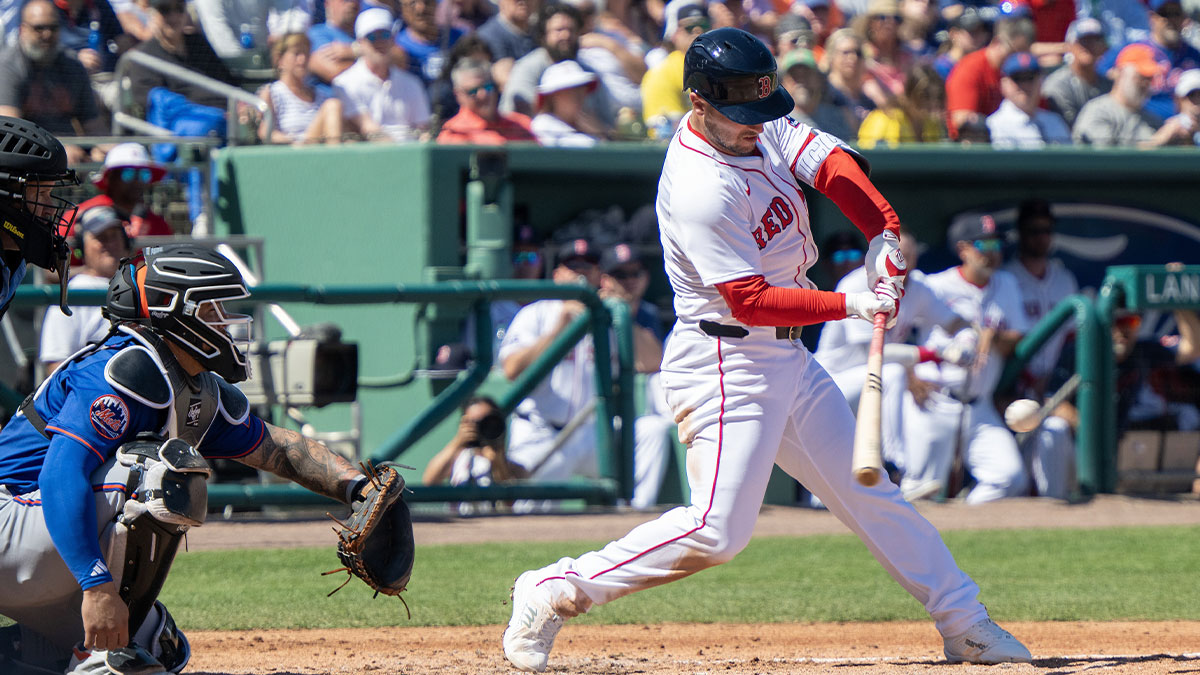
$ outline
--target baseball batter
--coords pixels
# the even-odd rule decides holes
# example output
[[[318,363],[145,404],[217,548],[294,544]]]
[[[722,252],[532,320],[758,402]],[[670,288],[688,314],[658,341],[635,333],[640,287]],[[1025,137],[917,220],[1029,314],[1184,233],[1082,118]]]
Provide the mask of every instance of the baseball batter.
[[[675,580],[732,559],[749,541],[774,463],[811,489],[861,539],[895,579],[927,608],[944,638],[949,660],[987,663],[1030,660],[1028,649],[989,619],[974,582],[959,569],[934,528],[903,500],[897,487],[886,481],[868,489],[852,480],[851,461],[854,419],[842,393],[799,341],[797,326],[853,316],[870,320],[878,311],[894,316],[905,269],[894,234],[900,223],[894,211],[867,179],[854,154],[836,138],[783,117],[794,108],[790,96],[776,85],[776,63],[764,44],[740,29],[722,28],[700,35],[685,54],[685,82],[692,107],[671,140],[659,185],[657,208],[667,273],[674,291],[677,322],[665,349],[661,383],[688,447],[691,504],[668,512],[599,550],[521,574],[514,585],[512,617],[503,637],[504,654],[518,669],[544,671],[554,639],[565,619],[628,594]],[[818,259],[799,180],[829,195],[871,241],[866,261],[873,291],[847,294],[818,291],[805,274]]]
[[[0,672],[10,675],[72,672],[99,675],[130,672],[149,675],[181,671],[191,654],[187,641],[157,598],[184,530],[204,522],[206,458],[228,458],[272,472],[339,501],[351,502],[367,482],[346,460],[293,431],[277,428],[250,414],[246,398],[229,383],[246,379],[249,365],[228,330],[247,318],[227,313],[222,302],[249,296],[239,273],[230,261],[210,250],[189,244],[145,249],[145,256],[124,261],[109,287],[106,312],[115,325],[104,341],[86,347],[61,363],[0,433],[0,608],[0,613],[18,623],[0,631]]]

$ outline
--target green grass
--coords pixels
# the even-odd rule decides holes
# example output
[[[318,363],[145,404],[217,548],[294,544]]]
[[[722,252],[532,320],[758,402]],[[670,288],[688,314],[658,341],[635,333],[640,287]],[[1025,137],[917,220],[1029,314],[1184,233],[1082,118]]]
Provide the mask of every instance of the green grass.
[[[321,572],[340,566],[331,549],[253,550],[179,554],[162,598],[181,624],[196,629],[223,629],[501,624],[508,620],[507,596],[512,579],[523,570],[544,565],[565,555],[577,556],[606,542],[566,542],[428,546],[419,548],[407,601],[414,614],[409,621],[400,602],[383,596],[373,600],[367,587],[356,579],[330,598],[324,597],[345,575],[319,576]],[[953,532],[944,536],[961,567],[978,582],[991,614],[999,620],[1035,620],[1200,619],[1200,585],[1195,582],[1196,560],[1200,559],[1200,526],[1096,529]],[[629,596],[577,619],[584,623],[882,621],[926,618],[923,608],[886,575],[858,539],[850,535],[758,538],[732,562],[671,584]]]

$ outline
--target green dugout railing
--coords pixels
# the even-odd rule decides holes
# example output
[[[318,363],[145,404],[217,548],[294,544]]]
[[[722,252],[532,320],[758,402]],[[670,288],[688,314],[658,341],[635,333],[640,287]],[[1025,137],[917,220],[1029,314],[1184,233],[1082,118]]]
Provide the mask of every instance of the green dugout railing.
[[[1076,398],[1080,421],[1076,436],[1076,473],[1080,492],[1086,496],[1105,491],[1106,481],[1109,472],[1105,434],[1101,424],[1102,418],[1112,416],[1106,409],[1105,402],[1112,400],[1111,391],[1102,371],[1104,364],[1100,357],[1104,330],[1097,318],[1097,313],[1092,301],[1086,296],[1075,294],[1064,299],[1034,326],[1016,346],[1002,376],[998,389],[1003,390],[1013,383],[1026,364],[1068,319],[1074,319],[1076,331],[1076,367],[1081,379]]]
[[[491,369],[493,330],[489,309],[493,300],[532,301],[542,299],[580,300],[587,308],[512,384],[497,401],[506,416],[545,378],[559,361],[586,335],[592,335],[596,364],[616,363],[616,378],[610,368],[595,367],[597,397],[595,408],[599,480],[558,483],[525,483],[485,486],[411,486],[410,500],[431,502],[530,499],[582,499],[590,503],[608,503],[633,496],[633,351],[631,318],[624,302],[602,302],[593,289],[584,285],[560,285],[548,281],[457,281],[420,285],[341,286],[265,285],[253,288],[250,302],[267,303],[293,302],[335,305],[414,303],[469,304],[475,320],[476,359],[470,368],[367,457],[374,463],[402,459],[403,452],[459,407],[487,377]],[[324,504],[330,500],[291,483],[262,485],[216,484],[209,486],[209,502],[213,505],[242,506]],[[13,306],[56,305],[57,287],[26,286],[17,290]],[[71,291],[68,302],[78,306],[103,304],[104,290]],[[23,397],[0,383],[0,405],[11,411],[18,407]],[[614,361],[609,339],[610,329],[615,332],[617,353]]]
[[[1086,495],[1115,492],[1118,484],[1117,463],[1116,365],[1114,360],[1111,329],[1116,311],[1123,310],[1138,313],[1153,310],[1200,309],[1200,267],[1174,263],[1165,265],[1110,266],[1095,301],[1081,295],[1073,295],[1061,302],[1020,341],[1007,365],[999,386],[1000,390],[1011,384],[1028,361],[1068,318],[1075,318],[1076,331],[1076,362],[1080,380],[1077,398],[1079,421],[1076,438],[1077,450],[1077,473],[1080,492]]]

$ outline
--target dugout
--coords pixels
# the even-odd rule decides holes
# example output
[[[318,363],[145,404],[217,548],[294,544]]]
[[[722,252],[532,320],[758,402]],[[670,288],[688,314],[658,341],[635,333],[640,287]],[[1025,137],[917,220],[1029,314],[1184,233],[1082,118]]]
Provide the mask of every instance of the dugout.
[[[376,283],[423,283],[465,278],[471,242],[504,250],[505,241],[467,242],[465,194],[477,148],[429,145],[363,145],[335,147],[240,147],[219,151],[216,161],[215,233],[262,236],[271,282],[328,285]],[[950,264],[943,233],[953,218],[966,212],[1010,209],[1023,198],[1034,197],[1100,209],[1142,212],[1169,219],[1182,241],[1199,240],[1200,204],[1187,198],[1200,182],[1200,166],[1194,151],[1167,149],[1152,152],[1058,148],[1032,152],[993,150],[985,147],[915,146],[863,152],[873,166],[872,178],[908,226],[928,245],[920,267],[935,270]],[[586,150],[506,146],[500,182],[510,193],[512,209],[545,235],[586,210],[618,206],[630,213],[653,201],[664,150],[659,146],[612,144]],[[385,312],[359,307],[287,306],[303,324],[334,320],[360,347],[360,376],[412,375],[405,386],[359,392],[364,423],[362,444],[368,452],[394,433],[399,412],[425,407],[446,383],[421,376],[439,345],[456,338],[463,312],[435,304],[399,307]],[[815,194],[809,200],[814,232],[819,241],[833,231],[852,227],[829,201]],[[421,467],[452,434],[452,420],[445,421],[405,453],[404,462]],[[312,413],[311,421],[320,429],[344,429],[350,422],[344,405]],[[1119,262],[1164,262],[1182,250],[1174,241],[1152,258]],[[772,492],[771,501],[787,501],[787,490]],[[1151,238],[1135,237],[1129,246],[1151,242]],[[1132,252],[1139,256],[1153,255],[1154,248]],[[660,275],[652,292],[666,288]],[[1081,222],[1081,236],[1095,223]],[[1088,260],[1080,258],[1075,269],[1078,274]],[[1111,263],[1092,259],[1093,268]]]

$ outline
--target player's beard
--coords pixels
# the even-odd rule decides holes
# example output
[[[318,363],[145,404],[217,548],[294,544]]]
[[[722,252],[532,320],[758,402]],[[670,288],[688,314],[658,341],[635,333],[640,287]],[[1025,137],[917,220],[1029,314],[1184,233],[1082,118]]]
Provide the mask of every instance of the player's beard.
[[[710,123],[706,118],[704,125],[706,139],[721,152],[736,156],[747,156],[754,153],[757,145],[757,134],[753,140],[744,139],[738,134],[727,134],[715,124]]]

